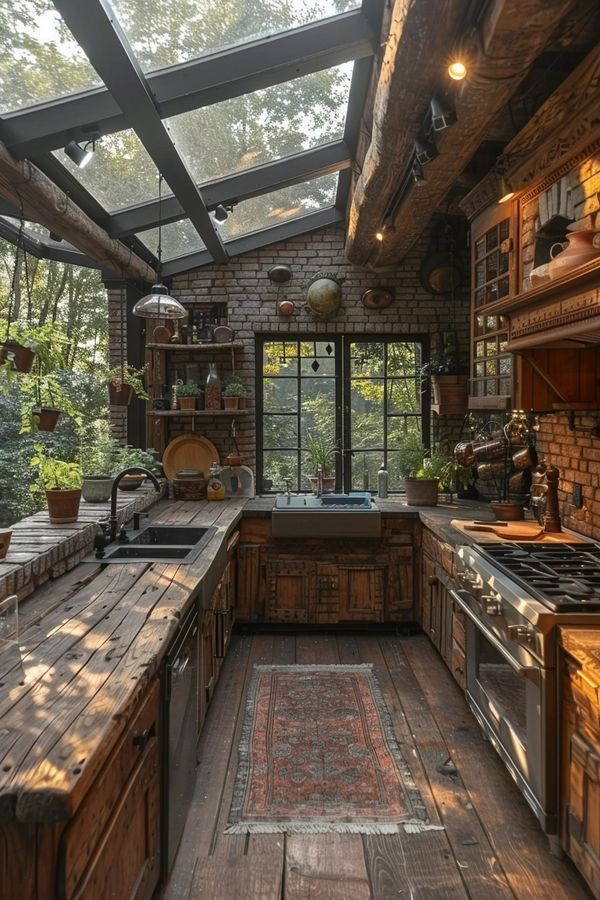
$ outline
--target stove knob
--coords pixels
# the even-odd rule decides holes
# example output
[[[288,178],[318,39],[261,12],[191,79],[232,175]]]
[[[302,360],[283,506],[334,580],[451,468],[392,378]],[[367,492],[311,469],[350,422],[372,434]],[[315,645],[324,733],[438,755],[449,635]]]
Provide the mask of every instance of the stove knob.
[[[512,640],[529,643],[533,641],[534,635],[534,629],[528,625],[508,625],[508,637]]]
[[[486,594],[481,596],[481,601],[484,611],[489,615],[495,615],[493,616],[501,615],[502,611],[502,599],[500,594],[496,593],[492,594]]]

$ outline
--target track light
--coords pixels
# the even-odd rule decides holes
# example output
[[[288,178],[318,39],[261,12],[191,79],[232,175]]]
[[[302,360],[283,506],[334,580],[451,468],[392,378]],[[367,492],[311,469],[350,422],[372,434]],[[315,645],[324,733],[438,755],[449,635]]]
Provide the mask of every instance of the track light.
[[[436,158],[438,155],[438,151],[435,143],[433,139],[419,135],[415,140],[415,152],[418,163],[422,166]]]
[[[213,211],[214,218],[218,222],[224,222],[228,217],[229,213],[226,207],[222,204],[218,204]]]
[[[456,111],[453,105],[447,101],[434,96],[430,102],[431,120],[434,131],[443,131],[457,121]]]
[[[413,181],[416,186],[423,186],[426,182],[421,164],[416,160],[413,163],[411,174]]]
[[[55,232],[51,231],[49,233],[49,238],[54,242],[61,242],[63,241],[63,237],[59,234]]]
[[[498,186],[497,191],[499,204],[504,203],[511,199],[515,196],[515,191],[510,187],[503,174],[499,174],[498,179]]]
[[[89,140],[83,147],[73,140],[68,142],[64,149],[65,154],[71,159],[73,163],[80,168],[84,168],[92,159],[95,149],[95,140]]]

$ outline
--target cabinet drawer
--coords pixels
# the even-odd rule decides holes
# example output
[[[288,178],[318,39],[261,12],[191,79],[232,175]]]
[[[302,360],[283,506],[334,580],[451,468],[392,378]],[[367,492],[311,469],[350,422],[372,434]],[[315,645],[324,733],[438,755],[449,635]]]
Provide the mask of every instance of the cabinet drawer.
[[[94,853],[98,840],[120,800],[131,774],[144,754],[155,750],[158,755],[160,686],[156,679],[118,744],[83,801],[74,818],[65,830],[62,841],[61,863],[64,875],[65,897],[73,897],[74,890]]]
[[[453,638],[452,643],[451,665],[450,667],[453,676],[463,690],[466,690],[466,660],[464,651]]]

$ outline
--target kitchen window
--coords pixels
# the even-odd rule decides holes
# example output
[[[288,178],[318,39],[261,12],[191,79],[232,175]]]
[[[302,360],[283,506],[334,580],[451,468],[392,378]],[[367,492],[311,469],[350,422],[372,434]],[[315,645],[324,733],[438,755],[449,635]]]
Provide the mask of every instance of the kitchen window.
[[[376,490],[378,469],[383,461],[388,469],[390,490],[399,491],[403,486],[398,465],[398,452],[407,431],[423,432],[423,422],[429,422],[429,396],[421,391],[420,369],[426,359],[428,347],[426,337],[388,337],[326,336],[320,335],[281,340],[265,337],[257,338],[257,467],[259,492],[286,490],[286,482],[293,491],[310,491],[308,476],[315,474],[306,451],[307,436],[323,436],[328,443],[341,449],[335,456],[336,481],[346,490]],[[429,442],[427,428],[424,443]]]

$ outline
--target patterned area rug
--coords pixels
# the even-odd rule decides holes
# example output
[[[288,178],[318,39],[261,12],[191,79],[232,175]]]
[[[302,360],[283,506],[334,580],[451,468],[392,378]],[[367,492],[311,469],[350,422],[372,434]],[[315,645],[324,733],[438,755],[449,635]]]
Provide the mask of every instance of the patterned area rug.
[[[370,665],[294,666],[256,666],[250,687],[239,753],[239,765],[227,833],[264,832],[311,833],[330,832],[371,834],[422,831],[440,827],[428,823],[425,808],[396,742],[389,714]]]

